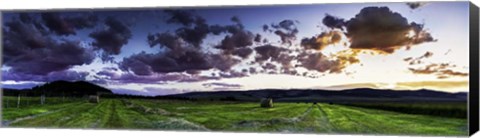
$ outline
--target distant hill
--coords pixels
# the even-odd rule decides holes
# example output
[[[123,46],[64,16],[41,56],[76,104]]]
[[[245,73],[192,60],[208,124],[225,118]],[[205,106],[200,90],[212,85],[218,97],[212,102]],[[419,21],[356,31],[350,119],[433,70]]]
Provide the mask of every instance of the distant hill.
[[[274,99],[274,101],[295,102],[391,102],[389,101],[398,102],[466,102],[467,100],[468,93],[464,92],[454,93],[449,93],[424,89],[418,90],[387,90],[364,88],[357,88],[359,89],[337,90],[300,89],[270,89],[239,91],[225,91],[203,92],[194,92],[162,96],[150,97],[122,95],[117,95],[113,97],[130,97],[162,99],[177,99],[200,100],[214,100],[237,101],[259,101],[260,99],[269,97]],[[55,81],[28,89],[19,90],[9,89],[3,89],[4,95],[11,96],[15,96],[19,93],[25,94],[28,96],[36,96],[44,94],[47,96],[80,96],[96,94],[98,91],[108,95],[113,95],[112,91],[106,88],[84,81],[77,81],[73,82],[65,81]]]
[[[19,92],[24,92],[22,93],[31,96],[40,95],[44,94],[48,96],[77,96],[90,95],[97,94],[97,92],[100,92],[108,94],[112,94],[112,91],[106,88],[84,81],[76,81],[74,82],[66,81],[60,80],[62,81],[55,81],[43,84],[43,85],[36,86],[31,89],[18,90],[8,89],[3,89],[5,95],[18,95]]]
[[[384,90],[365,88],[360,88],[361,89],[338,90],[340,91],[328,90],[317,90],[309,89],[305,90],[299,89],[282,90],[272,89],[241,91],[229,91],[207,92],[196,92],[181,94],[162,96],[158,98],[196,99],[199,100],[227,100],[250,101],[257,101],[262,98],[268,97],[272,98],[276,101],[305,102],[313,102],[317,101],[322,102],[352,102],[356,101],[379,102],[391,101],[400,102],[413,102],[436,101],[440,102],[447,101],[467,101],[467,93],[463,92],[457,93],[449,93],[430,90],[424,90],[426,89],[412,91],[406,90]]]

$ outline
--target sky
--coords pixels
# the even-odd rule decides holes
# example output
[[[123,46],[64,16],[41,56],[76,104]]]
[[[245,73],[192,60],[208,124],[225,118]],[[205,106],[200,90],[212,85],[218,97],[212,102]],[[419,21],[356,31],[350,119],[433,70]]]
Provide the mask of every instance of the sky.
[[[87,81],[106,87],[119,94],[147,95],[151,96],[183,93],[197,91],[210,91],[269,89],[322,89],[337,90],[357,88],[391,89],[402,90],[430,89],[447,92],[468,92],[469,59],[468,12],[468,2],[430,2],[426,3],[363,3],[341,4],[281,5],[218,7],[151,8],[139,9],[108,9],[53,11],[11,11],[2,13],[2,87],[17,89],[29,88],[56,80],[79,81]]]

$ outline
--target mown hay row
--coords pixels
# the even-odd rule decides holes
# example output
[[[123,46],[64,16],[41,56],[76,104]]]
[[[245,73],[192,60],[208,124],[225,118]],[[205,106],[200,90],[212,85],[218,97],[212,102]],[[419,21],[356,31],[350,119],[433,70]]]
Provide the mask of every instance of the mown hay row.
[[[152,108],[141,105],[135,104],[125,99],[122,100],[122,101],[127,108],[135,110],[141,112],[149,114],[158,114],[167,116],[169,115],[173,115],[173,114],[163,109],[159,108]]]

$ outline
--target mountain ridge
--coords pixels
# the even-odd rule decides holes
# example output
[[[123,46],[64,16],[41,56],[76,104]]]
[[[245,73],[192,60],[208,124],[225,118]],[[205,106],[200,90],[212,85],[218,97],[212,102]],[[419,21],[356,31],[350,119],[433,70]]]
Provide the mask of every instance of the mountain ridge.
[[[31,96],[43,95],[44,94],[48,96],[63,96],[65,95],[70,96],[96,95],[98,92],[110,94],[114,93],[110,90],[101,86],[85,81],[73,81],[57,80],[59,81],[54,81],[50,82],[40,85],[35,86],[29,89],[22,89],[18,90],[14,89],[10,89],[2,88],[4,92],[4,95],[17,95],[20,93]]]

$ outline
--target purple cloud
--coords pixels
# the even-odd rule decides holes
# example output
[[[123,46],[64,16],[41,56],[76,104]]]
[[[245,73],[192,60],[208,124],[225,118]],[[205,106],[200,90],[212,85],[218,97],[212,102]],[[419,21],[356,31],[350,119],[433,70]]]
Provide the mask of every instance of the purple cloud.
[[[56,72],[66,70],[77,65],[83,65],[92,63],[92,62],[95,57],[94,53],[89,49],[82,47],[78,41],[66,40],[67,39],[56,40],[53,35],[45,31],[44,25],[37,21],[24,16],[21,20],[13,20],[6,22],[3,31],[3,65],[9,66],[15,72],[38,75],[45,75],[51,72]]]
[[[86,76],[90,75],[89,74],[88,72],[66,71],[51,72],[45,75],[41,75],[27,74],[21,72],[7,71],[2,71],[2,80],[5,81],[28,81],[45,82],[49,82],[58,80],[75,81],[86,80]]]
[[[128,41],[132,36],[132,34],[130,30],[126,24],[112,17],[107,17],[109,18],[106,18],[104,23],[108,27],[103,30],[98,30],[89,34],[90,37],[94,39],[94,41],[92,44],[93,47],[103,50],[106,55],[116,55],[120,54],[121,51],[120,51],[123,46],[128,43]]]

